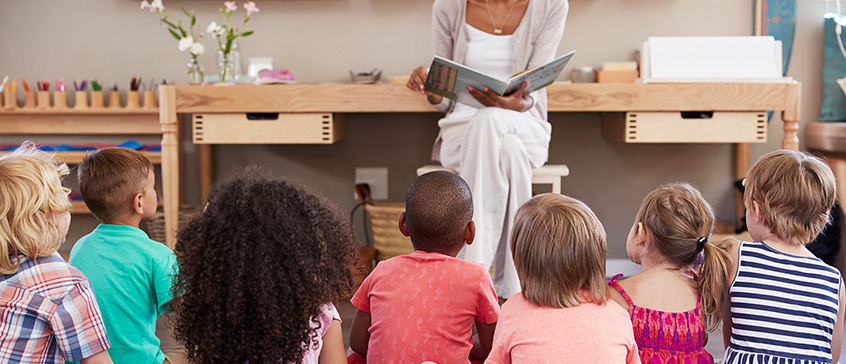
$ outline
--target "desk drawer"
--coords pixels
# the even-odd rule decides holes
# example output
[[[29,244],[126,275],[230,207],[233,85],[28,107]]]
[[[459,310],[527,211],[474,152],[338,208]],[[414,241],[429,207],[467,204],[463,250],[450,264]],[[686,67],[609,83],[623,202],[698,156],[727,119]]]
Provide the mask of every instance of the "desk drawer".
[[[345,131],[345,122],[331,113],[269,113],[255,114],[251,113],[227,114],[193,114],[193,143],[198,144],[331,144],[343,138]]]
[[[642,112],[604,113],[602,119],[603,134],[608,139],[633,143],[762,143],[767,141],[767,112],[692,112],[688,113],[674,112]]]

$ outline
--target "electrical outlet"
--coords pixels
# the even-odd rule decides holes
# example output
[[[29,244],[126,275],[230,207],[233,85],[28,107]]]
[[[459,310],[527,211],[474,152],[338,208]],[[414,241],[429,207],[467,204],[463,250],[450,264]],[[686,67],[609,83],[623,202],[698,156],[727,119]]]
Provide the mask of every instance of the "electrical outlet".
[[[363,183],[367,183],[370,188],[371,197],[375,200],[388,200],[388,167],[360,167],[355,169],[355,184]]]

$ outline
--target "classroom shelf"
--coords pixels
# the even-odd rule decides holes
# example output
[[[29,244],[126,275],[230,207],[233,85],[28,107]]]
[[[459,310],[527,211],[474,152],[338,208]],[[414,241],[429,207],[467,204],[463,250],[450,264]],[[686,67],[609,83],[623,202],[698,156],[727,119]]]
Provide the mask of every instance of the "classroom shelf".
[[[74,151],[72,152],[55,152],[56,157],[65,163],[73,165],[74,164],[79,164],[82,160],[90,151]],[[161,152],[141,152],[144,156],[148,158],[154,165],[161,164]],[[11,152],[0,152],[0,156],[10,153]]]

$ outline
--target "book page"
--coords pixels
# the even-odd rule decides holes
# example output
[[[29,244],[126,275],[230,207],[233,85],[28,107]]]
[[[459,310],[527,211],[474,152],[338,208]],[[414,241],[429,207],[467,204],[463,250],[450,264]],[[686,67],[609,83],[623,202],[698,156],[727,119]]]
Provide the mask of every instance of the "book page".
[[[522,83],[527,81],[529,84],[526,92],[530,93],[547,86],[555,81],[576,51],[572,51],[559,57],[548,63],[519,73],[515,75],[509,80],[507,88],[505,92],[506,95],[518,89]]]

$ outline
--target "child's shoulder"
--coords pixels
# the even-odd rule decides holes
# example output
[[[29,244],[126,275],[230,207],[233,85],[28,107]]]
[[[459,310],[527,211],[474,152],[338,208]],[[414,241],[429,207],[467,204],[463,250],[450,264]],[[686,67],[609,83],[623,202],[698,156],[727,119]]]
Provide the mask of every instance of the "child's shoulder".
[[[87,277],[78,269],[64,260],[57,252],[47,256],[31,260],[24,258],[20,263],[18,272],[3,277],[2,282],[3,286],[10,286],[44,296],[54,300],[59,299],[81,282],[87,282]]]

